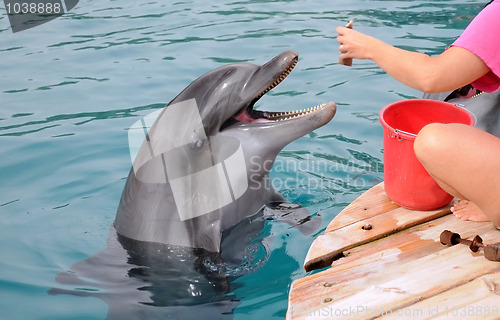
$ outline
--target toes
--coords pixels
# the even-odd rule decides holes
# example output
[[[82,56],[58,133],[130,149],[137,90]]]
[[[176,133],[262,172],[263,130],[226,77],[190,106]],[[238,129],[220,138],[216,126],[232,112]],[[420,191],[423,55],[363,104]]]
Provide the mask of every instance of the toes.
[[[466,200],[455,200],[454,199],[453,204],[450,210],[454,213],[465,209],[466,211],[470,206],[470,201]]]
[[[454,199],[452,203],[452,205],[450,209],[452,213],[456,214],[459,210],[459,205],[462,200],[456,199]]]
[[[465,218],[459,213],[455,211],[456,212],[452,212],[454,216],[458,218],[458,219],[462,219],[465,220],[467,219],[463,219]]]
[[[454,200],[452,208],[451,206],[451,211],[453,215],[460,219],[467,221],[484,222],[489,220],[479,208],[473,203],[467,200],[458,200],[460,201]]]

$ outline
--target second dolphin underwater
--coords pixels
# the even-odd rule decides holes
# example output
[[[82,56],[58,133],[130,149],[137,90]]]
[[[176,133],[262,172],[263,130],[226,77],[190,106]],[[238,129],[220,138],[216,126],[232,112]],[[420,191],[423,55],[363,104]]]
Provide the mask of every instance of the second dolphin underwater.
[[[137,147],[134,163],[127,180],[118,209],[114,225],[110,231],[107,248],[89,259],[73,264],[71,272],[61,272],[56,280],[65,286],[52,289],[49,293],[99,297],[109,305],[108,319],[198,319],[200,314],[206,319],[230,319],[239,299],[231,294],[231,280],[250,271],[237,267],[246,264],[248,249],[265,239],[258,238],[266,220],[281,220],[306,233],[313,233],[319,225],[319,219],[311,217],[305,208],[290,204],[270,186],[268,173],[278,154],[287,144],[328,123],[335,116],[336,106],[331,102],[311,109],[288,112],[267,112],[253,109],[254,104],[266,93],[287,77],[298,61],[298,54],[287,50],[261,66],[249,63],[239,63],[223,66],[200,77],[187,87],[161,111],[150,127],[144,120],[135,129],[146,138]]]

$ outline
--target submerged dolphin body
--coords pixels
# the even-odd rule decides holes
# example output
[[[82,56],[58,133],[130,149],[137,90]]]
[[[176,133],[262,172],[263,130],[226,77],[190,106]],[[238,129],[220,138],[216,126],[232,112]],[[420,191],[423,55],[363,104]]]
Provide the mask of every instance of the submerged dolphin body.
[[[161,111],[138,151],[123,192],[114,225],[110,232],[107,249],[88,259],[72,265],[72,272],[61,273],[57,278],[58,282],[71,286],[51,290],[52,294],[61,293],[99,297],[109,304],[108,319],[152,319],[170,317],[186,319],[194,318],[219,319],[231,318],[237,299],[230,292],[230,280],[250,271],[241,266],[249,263],[250,252],[265,243],[265,236],[261,233],[266,220],[282,220],[307,233],[314,231],[318,224],[304,208],[289,204],[270,186],[268,174],[277,155],[285,145],[327,123],[334,117],[336,108],[333,102],[310,109],[290,112],[270,112],[254,110],[253,106],[262,96],[286,78],[297,62],[298,54],[287,50],[262,66],[248,63],[239,63],[220,67],[195,80]]]

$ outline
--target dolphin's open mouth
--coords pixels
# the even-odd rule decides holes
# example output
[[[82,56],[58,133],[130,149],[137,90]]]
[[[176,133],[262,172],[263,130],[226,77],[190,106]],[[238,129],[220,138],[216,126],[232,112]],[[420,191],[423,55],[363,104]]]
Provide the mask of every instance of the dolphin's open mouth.
[[[236,123],[266,123],[280,121],[286,121],[303,117],[311,114],[321,109],[328,104],[325,104],[301,110],[277,112],[254,110],[255,103],[265,94],[281,83],[292,71],[298,62],[298,58],[297,56],[292,59],[287,67],[280,75],[275,78],[273,83],[262,92],[256,96],[256,98],[247,106],[243,108],[232,117],[225,122],[221,129],[223,129]]]

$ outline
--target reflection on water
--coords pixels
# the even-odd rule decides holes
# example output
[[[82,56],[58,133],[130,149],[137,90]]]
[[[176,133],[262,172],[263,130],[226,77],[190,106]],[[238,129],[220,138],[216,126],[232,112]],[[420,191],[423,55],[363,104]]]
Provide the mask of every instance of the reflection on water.
[[[164,106],[163,104],[152,104],[152,105],[116,110],[93,112],[88,112],[72,114],[63,114],[51,116],[41,120],[33,120],[4,126],[0,126],[0,136],[20,136],[33,133],[40,131],[49,129],[58,126],[62,126],[69,122],[72,125],[80,126],[92,121],[113,119],[118,118],[135,118],[144,111],[155,110]],[[18,113],[11,116],[13,118],[29,117],[35,115],[32,113]]]
[[[339,108],[332,123],[288,145],[278,158],[271,176],[273,183],[289,201],[306,206],[311,213],[322,217],[322,225],[315,235],[321,232],[336,214],[363,191],[383,179],[381,128],[378,122],[378,111],[388,103],[422,95],[392,80],[370,61],[355,61],[352,69],[337,65],[337,48],[335,27],[355,18],[355,28],[398,46],[436,55],[454,40],[484,5],[484,1],[377,1],[361,0],[328,2],[294,1],[179,1],[172,3],[154,1],[129,3],[83,0],[68,14],[36,28],[12,34],[6,15],[0,15],[0,58],[2,69],[0,76],[0,175],[2,179],[0,186],[0,242],[3,246],[0,282],[0,308],[7,319],[103,319],[108,309],[100,300],[63,296],[47,296],[46,291],[55,285],[55,276],[76,262],[91,257],[106,246],[106,239],[130,165],[127,144],[127,128],[140,118],[166,104],[197,77],[226,63],[246,61],[262,63],[282,51],[292,49],[299,53],[300,59],[296,69],[285,81],[258,102],[257,108],[265,110],[295,110],[334,100]],[[265,229],[270,236],[269,257],[261,268],[239,278],[234,294],[243,298],[235,311],[235,319],[283,319],[287,306],[287,293],[290,281],[304,275],[301,265],[314,235],[305,236],[286,226],[267,222]]]

